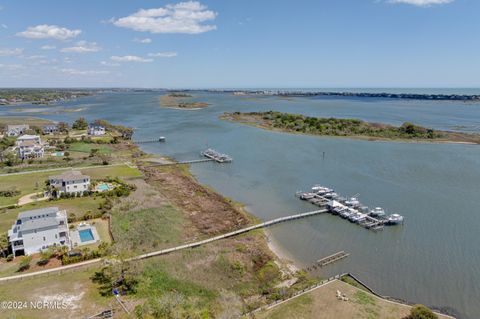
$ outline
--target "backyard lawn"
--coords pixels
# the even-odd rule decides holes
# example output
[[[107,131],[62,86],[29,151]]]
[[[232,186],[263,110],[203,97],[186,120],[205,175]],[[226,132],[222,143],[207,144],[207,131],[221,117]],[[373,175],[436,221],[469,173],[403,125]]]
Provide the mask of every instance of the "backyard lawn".
[[[0,190],[8,190],[14,188],[18,189],[21,193],[19,195],[12,197],[0,197],[0,207],[16,204],[19,198],[25,195],[37,192],[42,192],[45,186],[45,182],[49,176],[61,174],[63,172],[67,171],[68,169],[63,170],[14,175],[0,176]],[[139,177],[143,176],[137,168],[132,168],[126,165],[119,165],[117,166],[110,166],[91,168],[79,168],[78,170],[94,179],[106,178],[107,176],[125,178],[125,179]]]
[[[97,290],[96,285],[90,279],[96,269],[93,268],[89,270],[81,270],[48,276],[42,276],[31,278],[27,280],[9,282],[0,284],[0,299],[27,302],[60,302],[58,303],[66,302],[66,309],[61,309],[39,310],[30,308],[25,310],[2,310],[1,318],[34,318],[41,319],[85,318],[108,308],[111,303],[115,304],[111,298],[102,297]]]
[[[69,151],[73,152],[90,153],[92,149],[98,149],[98,153],[101,154],[108,154],[112,153],[112,148],[106,145],[101,144],[97,144],[80,142],[76,142],[69,145]]]

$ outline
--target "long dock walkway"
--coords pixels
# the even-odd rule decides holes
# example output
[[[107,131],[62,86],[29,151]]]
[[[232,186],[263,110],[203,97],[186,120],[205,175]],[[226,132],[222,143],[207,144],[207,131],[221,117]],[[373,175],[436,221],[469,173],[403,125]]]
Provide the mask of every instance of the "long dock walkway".
[[[281,223],[309,217],[321,214],[326,213],[326,209],[319,210],[296,214],[284,217],[277,218],[272,220],[251,226],[207,239],[178,246],[149,253],[140,255],[127,259],[127,261],[131,261],[144,259],[156,256],[159,256],[186,249],[198,247],[212,242],[246,233],[250,231],[275,225]],[[40,271],[18,275],[0,278],[0,282],[4,282],[12,280],[21,280],[27,278],[45,274],[50,274],[67,270],[79,268],[92,265],[104,261],[103,257],[91,260],[78,263]]]
[[[159,163],[148,165],[147,167],[167,166],[182,165],[193,164],[198,163],[211,162],[215,161],[214,159],[206,158],[205,159],[201,159],[191,160],[182,161],[167,163]]]

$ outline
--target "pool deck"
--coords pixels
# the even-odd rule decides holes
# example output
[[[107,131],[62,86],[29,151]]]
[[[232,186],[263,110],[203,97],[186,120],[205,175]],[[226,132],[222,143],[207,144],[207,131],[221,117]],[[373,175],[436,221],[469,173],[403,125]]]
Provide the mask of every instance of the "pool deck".
[[[100,241],[100,237],[94,225],[86,224],[84,225],[79,225],[70,231],[70,236],[72,244],[72,248],[79,246],[87,245],[95,243],[99,241]],[[79,231],[86,230],[87,230],[90,229],[92,233],[94,239],[92,240],[82,242],[80,236]]]

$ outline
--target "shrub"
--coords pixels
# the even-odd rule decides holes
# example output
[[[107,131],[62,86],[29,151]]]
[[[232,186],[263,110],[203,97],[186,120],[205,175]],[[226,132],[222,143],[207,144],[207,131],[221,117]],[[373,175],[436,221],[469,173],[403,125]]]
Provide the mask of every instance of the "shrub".
[[[14,258],[13,254],[9,254],[6,258],[6,261],[9,262],[13,260]]]
[[[32,257],[30,256],[24,256],[21,261],[19,265],[18,272],[22,272],[29,269],[30,268],[30,264],[32,260]]]
[[[427,307],[423,305],[416,305],[412,307],[410,314],[406,317],[403,319],[438,319],[438,317],[432,310]]]

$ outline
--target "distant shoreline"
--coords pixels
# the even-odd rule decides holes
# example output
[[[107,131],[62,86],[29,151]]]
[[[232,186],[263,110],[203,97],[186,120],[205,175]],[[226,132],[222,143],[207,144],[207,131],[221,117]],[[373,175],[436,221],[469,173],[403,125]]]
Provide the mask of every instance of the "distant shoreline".
[[[465,133],[434,130],[424,128],[411,124],[414,130],[422,132],[420,136],[388,135],[391,134],[398,134],[403,127],[396,127],[391,125],[375,123],[370,123],[352,119],[318,118],[307,117],[302,115],[276,112],[258,112],[244,113],[237,112],[233,113],[225,113],[219,117],[220,119],[264,129],[270,131],[330,138],[345,138],[368,141],[404,142],[409,143],[450,144],[475,145],[480,145],[480,134],[471,134]],[[329,121],[340,122],[335,124],[343,126],[343,131],[326,132],[307,130],[299,130],[295,128],[287,127],[282,124],[275,123],[274,119],[269,117],[273,115],[292,117],[296,120],[301,120],[307,122],[313,119],[323,122],[321,125],[330,125]],[[358,128],[363,129],[367,132],[371,131],[378,135],[357,134],[350,131]]]
[[[451,101],[480,102],[480,94],[438,94],[416,93],[396,93],[380,92],[376,93],[372,92],[333,91],[310,91],[312,92],[289,90],[215,90],[214,92],[230,93],[239,96],[255,95],[260,96],[298,97],[347,97],[370,98],[402,99],[407,100],[445,101]]]

